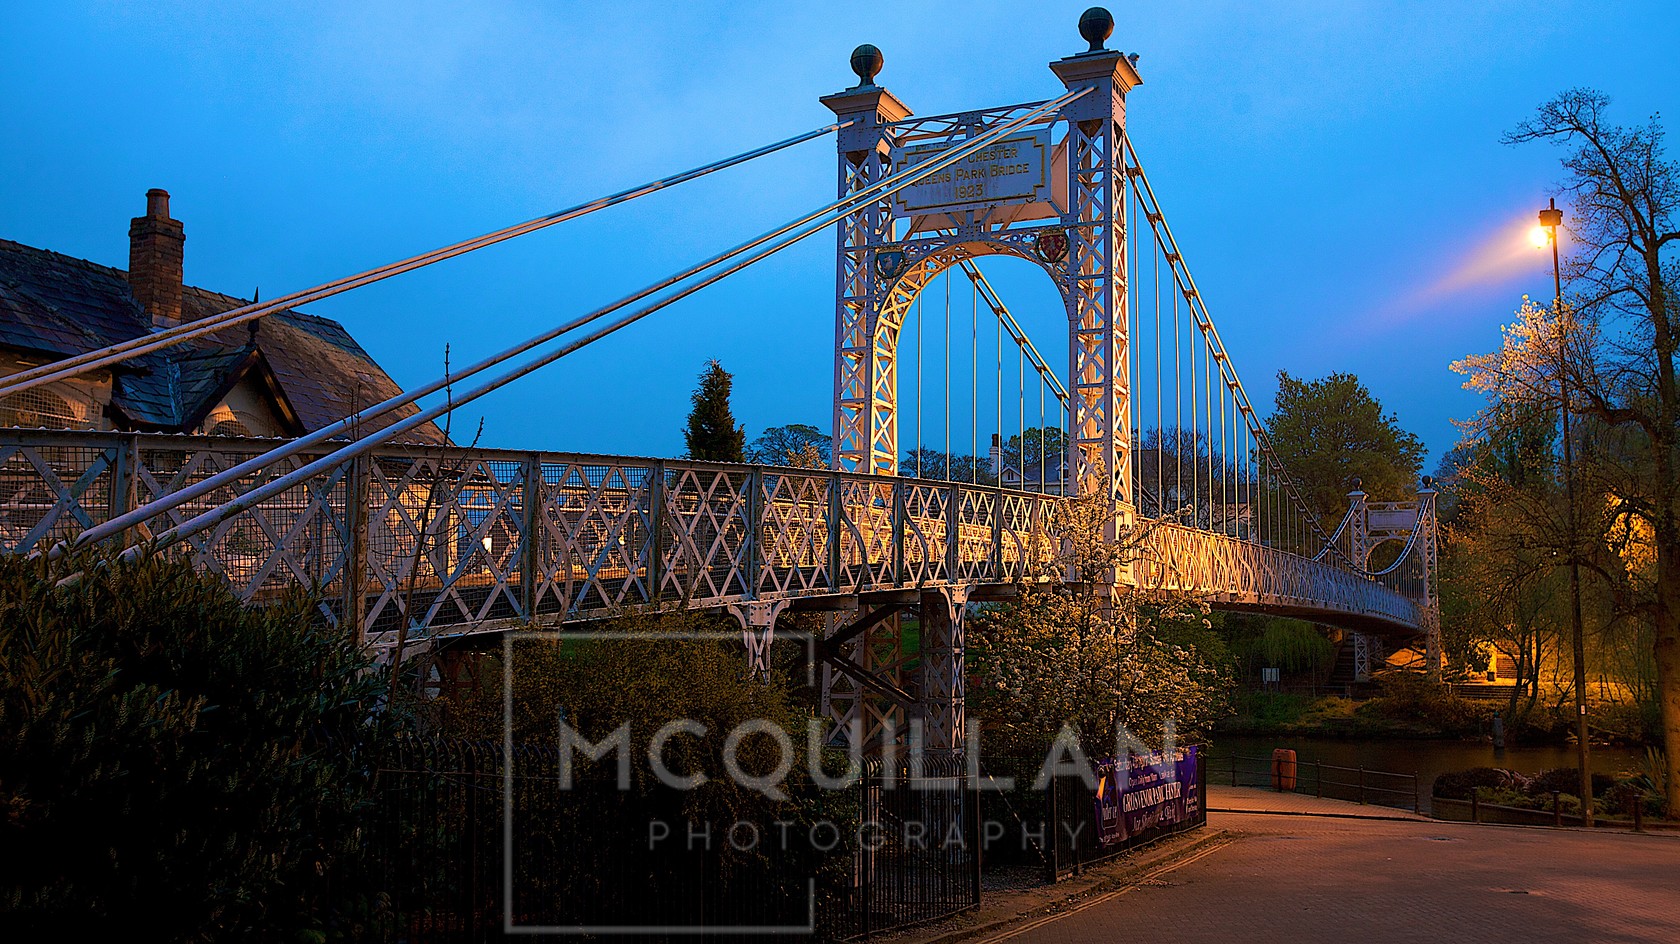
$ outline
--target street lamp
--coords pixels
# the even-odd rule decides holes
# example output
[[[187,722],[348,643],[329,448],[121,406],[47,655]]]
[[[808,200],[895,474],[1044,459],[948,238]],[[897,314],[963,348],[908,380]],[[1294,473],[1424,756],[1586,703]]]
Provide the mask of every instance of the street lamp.
[[[1583,823],[1589,827],[1593,824],[1592,796],[1586,700],[1586,677],[1584,659],[1584,637],[1577,548],[1578,542],[1576,507],[1573,485],[1573,463],[1569,396],[1565,347],[1565,318],[1561,296],[1561,273],[1558,234],[1564,216],[1553,199],[1538,214],[1539,228],[1545,231],[1551,249],[1554,273],[1554,299],[1553,312],[1557,331],[1560,395],[1560,419],[1567,522],[1568,558],[1572,615],[1572,634],[1580,790]]]

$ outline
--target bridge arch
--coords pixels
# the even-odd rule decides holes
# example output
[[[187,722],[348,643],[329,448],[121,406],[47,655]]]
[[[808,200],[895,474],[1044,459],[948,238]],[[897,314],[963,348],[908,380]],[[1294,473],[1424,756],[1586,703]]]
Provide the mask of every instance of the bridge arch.
[[[878,394],[882,414],[878,420],[886,434],[902,454],[903,445],[898,430],[900,363],[903,333],[917,300],[939,277],[967,262],[998,257],[1022,260],[1042,272],[1055,287],[1070,326],[1078,308],[1068,291],[1067,271],[1060,258],[1047,258],[1028,240],[969,238],[922,244],[910,252],[877,252],[876,259],[887,257],[887,264],[878,266],[882,274],[898,269],[896,276],[882,280],[870,337],[873,358],[884,379]],[[1065,385],[1069,378],[1052,356],[1046,363]],[[1071,469],[1071,456],[1062,457]],[[970,404],[978,412],[979,403]]]

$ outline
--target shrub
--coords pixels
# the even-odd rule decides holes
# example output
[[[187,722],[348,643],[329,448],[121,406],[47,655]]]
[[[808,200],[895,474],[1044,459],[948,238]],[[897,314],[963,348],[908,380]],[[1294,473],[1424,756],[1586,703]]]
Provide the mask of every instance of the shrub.
[[[245,607],[222,577],[196,574],[186,560],[153,558],[130,563],[73,556],[56,563],[0,557],[0,811],[0,910],[8,927],[25,935],[108,936],[175,941],[288,939],[323,933],[331,924],[322,878],[346,877],[337,894],[348,898],[358,840],[354,821],[367,787],[364,745],[379,685],[344,633],[321,626],[306,599],[294,598],[270,607]]]
[[[1359,713],[1364,716],[1384,719],[1406,725],[1417,730],[1453,735],[1478,734],[1491,720],[1495,707],[1454,696],[1437,682],[1418,672],[1390,669],[1375,676],[1382,694],[1360,706]]]
[[[1654,698],[1644,700],[1593,705],[1593,726],[1615,737],[1629,741],[1649,743],[1661,743],[1662,737],[1660,706]]]
[[[1633,777],[1618,781],[1597,799],[1597,808],[1606,815],[1631,818],[1633,804],[1640,804],[1643,816],[1659,819],[1666,814],[1664,797],[1652,791],[1648,782],[1643,777]]]
[[[1267,726],[1291,724],[1299,721],[1304,713],[1312,706],[1313,699],[1308,696],[1294,694],[1250,691],[1242,693],[1236,700],[1236,709],[1239,714],[1256,725]]]
[[[847,856],[798,841],[825,820],[845,826],[854,819],[858,791],[821,789],[806,768],[809,711],[794,698],[792,666],[781,666],[763,681],[744,676],[740,642],[686,637],[735,629],[735,623],[699,613],[631,614],[598,624],[599,638],[577,640],[526,639],[511,645],[512,665],[503,667],[501,653],[486,653],[475,676],[482,684],[452,689],[436,700],[438,733],[498,741],[503,733],[505,703],[514,741],[543,748],[557,744],[559,718],[591,742],[600,742],[625,722],[631,724],[630,757],[647,759],[652,738],[664,723],[686,718],[704,725],[707,734],[672,738],[660,750],[671,770],[708,778],[694,789],[675,790],[661,786],[641,760],[635,761],[630,789],[601,799],[589,793],[560,791],[546,801],[554,815],[545,820],[531,819],[522,843],[572,849],[542,880],[587,896],[593,913],[677,920],[660,908],[682,908],[672,887],[657,880],[690,853],[674,842],[652,850],[646,840],[653,819],[677,824],[675,830],[708,829],[721,836],[736,822],[760,823],[766,836],[781,836],[774,856],[765,848],[741,849],[729,842],[718,842],[707,852],[705,901],[713,908],[736,909],[757,898],[803,897],[805,876],[816,876],[820,896],[847,887],[851,862]],[[743,722],[769,720],[790,736],[792,768],[777,785],[786,799],[773,799],[731,777],[724,761],[725,737]],[[741,741],[736,756],[747,773],[762,775],[772,772],[782,751],[768,735],[754,735]],[[612,758],[592,762],[579,755],[575,774],[585,783],[609,783],[614,771]],[[846,759],[831,752],[824,757],[823,771],[837,775],[846,769]],[[640,884],[608,881],[612,874],[641,874]],[[547,915],[560,924],[575,920],[575,911]],[[512,692],[503,692],[504,667],[511,670]],[[656,888],[659,901],[644,900]]]
[[[1549,792],[1538,794],[1516,789],[1479,787],[1475,791],[1480,803],[1548,812],[1554,811],[1554,796]],[[1569,794],[1560,794],[1556,797],[1555,809],[1565,816],[1579,815],[1581,811],[1579,798]]]
[[[1541,772],[1530,779],[1528,791],[1532,794],[1539,795],[1557,792],[1572,795],[1579,795],[1580,779],[1579,767],[1549,769]],[[1601,795],[1615,783],[1615,777],[1595,772],[1592,776],[1592,789],[1595,796]]]
[[[1432,788],[1432,795],[1446,799],[1468,800],[1476,789],[1520,791],[1526,784],[1526,778],[1509,770],[1486,767],[1479,767],[1462,771],[1445,773],[1438,775]]]

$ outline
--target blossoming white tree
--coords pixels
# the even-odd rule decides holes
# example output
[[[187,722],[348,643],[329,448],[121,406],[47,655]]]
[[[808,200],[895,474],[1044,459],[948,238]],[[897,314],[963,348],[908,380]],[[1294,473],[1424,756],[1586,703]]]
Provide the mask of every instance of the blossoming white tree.
[[[1132,590],[1113,591],[1109,575],[1140,551],[1145,524],[1114,544],[1101,540],[1109,509],[1099,498],[1072,499],[1057,516],[1062,553],[1053,565],[1066,582],[1023,583],[1018,600],[978,613],[971,628],[970,659],[981,684],[972,689],[972,707],[996,750],[1038,752],[1065,726],[1072,726],[1089,756],[1106,756],[1116,752],[1117,739],[1135,739],[1156,748],[1168,739],[1191,740],[1205,733],[1226,698],[1227,682],[1219,668],[1192,647],[1171,641],[1168,629],[1173,622],[1209,626],[1207,606],[1185,598],[1159,596]]]

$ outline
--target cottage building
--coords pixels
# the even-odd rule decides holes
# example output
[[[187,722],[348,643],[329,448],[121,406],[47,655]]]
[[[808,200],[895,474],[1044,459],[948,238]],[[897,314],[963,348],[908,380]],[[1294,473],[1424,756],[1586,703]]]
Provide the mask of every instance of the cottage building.
[[[149,431],[261,437],[291,437],[314,431],[398,393],[401,389],[337,321],[289,310],[62,381],[44,385],[0,399],[0,426]],[[168,192],[149,190],[145,215],[131,220],[129,265],[126,271],[0,238],[0,376],[119,343],[158,330],[251,304],[249,300],[183,284],[184,226],[170,216]],[[430,423],[405,433],[405,442],[442,443],[443,433]],[[415,406],[367,423],[369,432],[415,413]]]

